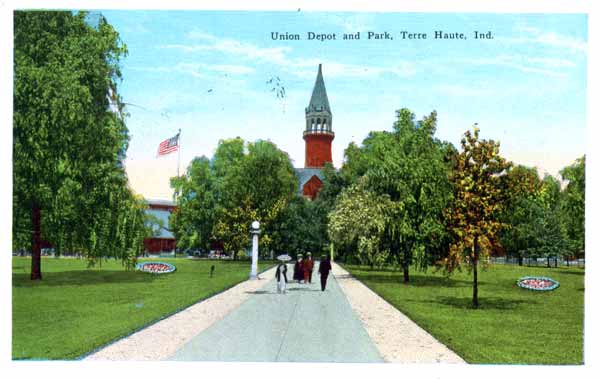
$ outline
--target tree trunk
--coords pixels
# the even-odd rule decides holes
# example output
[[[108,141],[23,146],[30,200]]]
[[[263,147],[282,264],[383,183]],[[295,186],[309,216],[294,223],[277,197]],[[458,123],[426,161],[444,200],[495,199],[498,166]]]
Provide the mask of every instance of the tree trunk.
[[[41,209],[37,204],[33,204],[32,207],[32,251],[31,280],[42,280],[41,269]]]
[[[519,266],[523,266],[523,258],[524,257],[520,256],[518,258],[518,264]]]
[[[478,253],[477,236],[474,241],[473,252],[473,257],[472,261],[473,267],[473,294],[472,303],[474,308],[478,308],[479,303],[478,302],[478,276],[477,278],[478,270],[477,272],[478,264]]]
[[[550,262],[550,258],[548,255],[547,260],[547,268],[550,268],[551,267]]]
[[[407,252],[407,251],[404,252],[403,271],[403,278],[404,284],[408,284],[409,282],[409,256]]]

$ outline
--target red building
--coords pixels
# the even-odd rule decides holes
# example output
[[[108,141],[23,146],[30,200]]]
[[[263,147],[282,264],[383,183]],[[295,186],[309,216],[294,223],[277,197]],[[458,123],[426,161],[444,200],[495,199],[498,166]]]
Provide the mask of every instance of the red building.
[[[145,252],[152,254],[157,254],[163,252],[173,252],[176,247],[176,241],[174,236],[169,227],[169,216],[176,208],[175,203],[167,200],[147,200],[148,206],[147,213],[156,219],[159,220],[162,225],[159,229],[158,235],[152,238],[148,238],[144,239],[144,244]]]
[[[323,175],[321,171],[326,162],[332,163],[332,142],[335,136],[332,127],[332,114],[329,104],[323,77],[321,64],[319,64],[317,77],[308,107],[305,109],[306,127],[303,133],[303,138],[305,141],[305,161],[304,168],[296,168],[296,174],[299,180],[299,193],[308,198],[314,199],[317,195],[322,186]]]

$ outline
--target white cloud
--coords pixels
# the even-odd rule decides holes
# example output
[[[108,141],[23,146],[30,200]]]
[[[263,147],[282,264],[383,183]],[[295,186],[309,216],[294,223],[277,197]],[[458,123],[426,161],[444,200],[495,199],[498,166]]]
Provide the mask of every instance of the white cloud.
[[[587,46],[586,42],[580,39],[579,39],[552,31],[544,31],[538,28],[525,25],[520,25],[516,27],[516,31],[521,33],[521,35],[517,37],[503,38],[505,37],[498,37],[497,40],[504,41],[513,44],[540,44],[581,53],[585,54]]]
[[[479,84],[479,85],[468,86],[453,84],[440,84],[434,88],[434,90],[445,95],[452,97],[474,97],[485,96],[489,95],[493,93],[492,89],[483,85]]]
[[[238,75],[243,75],[252,73],[255,71],[252,67],[240,65],[214,65],[199,63],[193,63],[181,62],[174,66],[167,67],[163,66],[151,67],[130,67],[129,69],[138,71],[157,72],[176,72],[189,74],[195,77],[208,79],[214,77],[214,73]]]
[[[372,14],[364,13],[340,15],[337,15],[329,13],[312,13],[320,23],[329,24],[342,28],[343,32],[348,33],[354,33],[358,31],[366,31],[374,29],[375,16]]]
[[[250,59],[266,61],[278,64],[283,64],[286,60],[285,54],[292,49],[288,47],[262,48],[250,43],[242,42],[237,40],[225,38],[218,38],[209,34],[200,31],[188,32],[188,36],[193,39],[199,39],[209,43],[201,44],[192,44],[190,45],[180,44],[163,45],[159,48],[178,49],[188,52],[207,51],[215,51],[228,54],[237,55]]]
[[[265,48],[249,43],[227,38],[222,38],[197,30],[188,33],[187,38],[207,42],[202,44],[175,44],[158,46],[165,49],[178,49],[186,52],[215,51],[238,56],[251,61],[277,65],[283,70],[302,78],[314,78],[314,69],[321,62],[326,68],[328,77],[372,77],[387,73],[403,77],[413,76],[416,72],[416,66],[410,61],[401,61],[390,67],[380,66],[367,66],[330,61],[321,61],[313,58],[309,59],[298,57],[290,57],[289,53],[293,50],[289,47]]]
[[[546,67],[558,68],[571,67],[576,67],[576,65],[573,61],[565,59],[555,58],[536,58],[524,57],[524,60],[531,64],[539,64]]]
[[[535,37],[535,40],[540,43],[561,48],[566,48],[585,53],[587,45],[586,42],[570,37],[559,34],[555,32],[545,32]]]
[[[573,62],[565,59],[561,59],[540,57],[531,57],[515,55],[501,55],[496,57],[486,58],[461,59],[458,61],[465,63],[475,65],[492,65],[509,67],[523,72],[532,73],[536,73],[548,76],[557,77],[563,77],[567,75],[566,73],[556,69],[576,66]]]
[[[388,67],[378,66],[366,66],[354,64],[349,64],[332,61],[324,61],[316,59],[291,59],[288,64],[282,68],[300,77],[305,78],[314,78],[315,74],[315,67],[322,63],[327,76],[331,78],[342,77],[364,78],[368,77],[372,77],[387,73],[396,75],[402,77],[408,77],[413,75],[417,72],[413,63],[405,61],[396,63],[397,65]]]

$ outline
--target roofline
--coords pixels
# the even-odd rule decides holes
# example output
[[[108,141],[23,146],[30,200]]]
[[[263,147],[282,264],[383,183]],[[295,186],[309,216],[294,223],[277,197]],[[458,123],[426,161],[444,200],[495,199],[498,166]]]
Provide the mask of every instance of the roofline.
[[[161,199],[145,199],[145,202],[149,205],[159,205],[172,206],[176,206],[176,204],[174,201]]]

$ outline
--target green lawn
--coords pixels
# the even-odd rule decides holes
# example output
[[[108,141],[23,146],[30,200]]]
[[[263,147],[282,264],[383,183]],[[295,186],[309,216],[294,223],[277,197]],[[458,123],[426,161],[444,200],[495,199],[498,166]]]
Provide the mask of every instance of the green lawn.
[[[175,273],[159,275],[124,270],[119,261],[102,262],[102,267],[87,269],[85,260],[42,258],[43,280],[38,282],[29,281],[31,258],[13,258],[13,290],[12,295],[13,317],[12,359],[74,359],[99,347],[212,295],[248,278],[250,267],[249,261],[236,262],[230,261],[213,261],[181,259],[156,259],[174,264],[177,268]],[[216,265],[214,277],[209,279],[210,267]],[[259,264],[259,270],[266,268],[270,263]]]
[[[403,285],[401,272],[378,270],[371,271],[364,267],[344,265],[349,272],[470,363],[509,364],[583,364],[584,278],[584,270],[579,268],[544,268],[495,265],[480,274],[479,289],[480,309],[471,309],[472,277],[467,271],[447,278],[441,274],[412,272],[410,285]],[[522,289],[515,284],[518,278],[529,275],[548,276],[560,282],[560,287],[554,291],[539,292]]]

